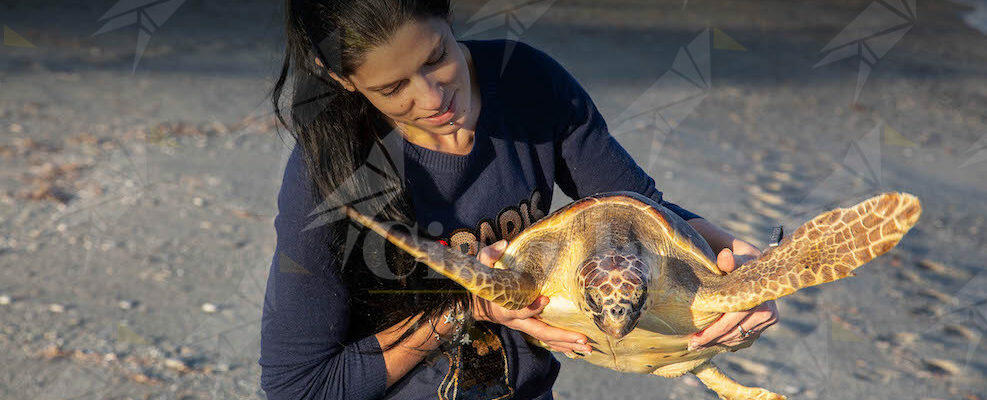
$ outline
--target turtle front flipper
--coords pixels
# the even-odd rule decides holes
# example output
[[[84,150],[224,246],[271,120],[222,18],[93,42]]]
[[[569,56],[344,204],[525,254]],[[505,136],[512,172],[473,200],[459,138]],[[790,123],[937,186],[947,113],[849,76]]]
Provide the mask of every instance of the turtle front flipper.
[[[917,221],[921,213],[920,201],[914,196],[904,193],[886,193],[869,199],[849,208],[840,208],[822,214],[804,224],[792,235],[754,261],[725,276],[716,276],[706,279],[697,292],[692,305],[692,310],[724,313],[750,309],[764,302],[790,294],[802,288],[833,281],[853,275],[853,270],[891,249]]]
[[[692,371],[707,387],[716,392],[720,399],[729,400],[786,400],[786,397],[766,390],[761,388],[746,387],[736,382],[724,374],[710,361],[706,362],[698,366]]]
[[[451,279],[478,296],[512,310],[521,309],[531,304],[539,295],[541,286],[536,277],[527,272],[508,269],[491,268],[484,265],[475,258],[461,252],[455,251],[443,245],[395,231],[389,231],[384,225],[348,206],[344,206],[346,214],[353,220],[369,228],[439,273]]]

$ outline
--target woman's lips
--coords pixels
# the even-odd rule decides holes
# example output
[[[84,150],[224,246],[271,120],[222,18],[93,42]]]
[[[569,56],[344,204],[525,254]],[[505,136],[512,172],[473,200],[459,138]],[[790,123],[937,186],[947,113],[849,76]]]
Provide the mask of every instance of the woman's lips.
[[[444,124],[450,121],[455,113],[455,104],[454,102],[456,93],[453,94],[449,101],[448,110],[441,114],[431,117],[423,118],[428,122],[436,124]]]

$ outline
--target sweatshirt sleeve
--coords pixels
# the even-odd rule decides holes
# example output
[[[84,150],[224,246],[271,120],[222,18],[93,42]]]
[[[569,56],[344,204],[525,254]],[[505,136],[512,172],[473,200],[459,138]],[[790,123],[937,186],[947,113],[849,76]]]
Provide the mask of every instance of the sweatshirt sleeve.
[[[277,243],[267,284],[263,308],[261,334],[261,385],[269,399],[376,399],[384,396],[386,388],[386,369],[382,354],[359,354],[381,349],[374,335],[345,344],[349,318],[348,293],[338,276],[327,248],[328,230],[325,226],[305,229],[312,220],[309,215],[316,205],[300,153],[297,146],[288,161],[278,199],[278,214],[274,221]]]
[[[634,160],[609,132],[606,123],[588,94],[574,78],[553,58],[531,46],[523,45],[534,57],[534,63],[540,66],[545,79],[551,83],[551,91],[554,98],[549,101],[558,107],[555,114],[562,118],[557,130],[555,141],[558,156],[556,160],[556,182],[565,194],[575,199],[602,192],[619,191],[633,191],[650,198],[686,220],[702,217],[673,203],[664,201],[662,192],[657,189],[655,182]]]

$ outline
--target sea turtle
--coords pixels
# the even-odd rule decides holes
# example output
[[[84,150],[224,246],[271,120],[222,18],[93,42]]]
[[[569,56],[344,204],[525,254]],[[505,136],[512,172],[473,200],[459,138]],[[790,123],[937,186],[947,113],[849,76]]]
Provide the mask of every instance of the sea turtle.
[[[526,307],[542,294],[551,299],[538,318],[548,324],[583,333],[592,340],[594,350],[582,359],[615,370],[675,377],[690,371],[723,399],[782,399],[786,398],[761,388],[744,387],[720,372],[710,359],[717,354],[750,346],[754,337],[734,348],[720,345],[688,351],[688,337],[713,323],[723,313],[745,310],[804,288],[855,275],[851,271],[892,248],[917,221],[922,209],[916,196],[903,193],[884,193],[849,208],[836,209],[817,216],[756,259],[726,275],[717,268],[713,251],[701,235],[677,215],[648,198],[629,192],[612,192],[582,198],[537,221],[513,240],[492,269],[478,262],[475,258],[437,243],[388,230],[384,225],[346,206],[348,217],[370,228],[438,272],[450,278],[478,296],[512,310]],[[549,348],[535,338],[526,337],[533,344]]]

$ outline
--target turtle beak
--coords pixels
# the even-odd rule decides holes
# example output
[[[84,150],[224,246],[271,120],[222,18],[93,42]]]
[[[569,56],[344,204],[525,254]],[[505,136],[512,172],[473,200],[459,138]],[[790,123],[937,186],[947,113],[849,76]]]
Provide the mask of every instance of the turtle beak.
[[[640,310],[635,310],[630,304],[624,303],[620,303],[610,306],[604,307],[603,311],[596,321],[597,327],[610,336],[619,339],[625,336],[636,327],[640,316]]]

